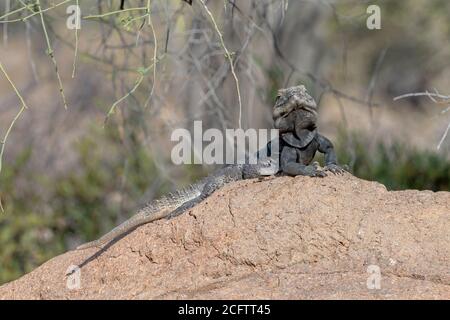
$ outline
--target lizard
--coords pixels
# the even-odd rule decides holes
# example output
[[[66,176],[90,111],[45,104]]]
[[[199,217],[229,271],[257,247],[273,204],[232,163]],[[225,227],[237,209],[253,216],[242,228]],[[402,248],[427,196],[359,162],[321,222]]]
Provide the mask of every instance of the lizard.
[[[298,86],[279,90],[273,110],[274,127],[280,130],[281,136],[279,150],[279,157],[281,173],[292,176],[301,175],[320,177],[326,176],[325,171],[330,171],[334,173],[340,173],[344,170],[337,165],[336,156],[331,142],[317,132],[316,124],[317,118],[316,105],[314,99],[308,95],[304,86]],[[176,192],[147,204],[133,216],[97,240],[78,246],[78,250],[104,245],[144,224],[164,218],[170,219],[179,215],[198,204],[227,183],[244,179],[260,178],[268,173],[267,169],[273,168],[273,159],[269,157],[259,159],[257,164],[250,164],[228,165],[214,172],[202,180]],[[326,166],[324,170],[319,170],[315,164],[310,165],[316,151],[324,153]],[[274,154],[271,149],[275,145],[272,139],[267,146],[269,156]]]
[[[278,90],[273,111],[274,127],[278,129],[284,140],[289,141],[290,144],[299,148],[303,148],[311,142],[317,132],[317,105],[315,101],[308,93],[303,85]]]
[[[228,165],[215,171],[210,175],[191,185],[147,204],[133,216],[97,240],[78,246],[77,250],[101,246],[131,231],[144,224],[164,218],[170,219],[176,217],[205,199],[215,191],[219,189],[228,183],[235,181],[246,179],[260,178],[269,172],[273,166],[273,161],[269,158],[259,160],[257,164],[246,164]]]
[[[273,110],[274,127],[279,130],[280,136],[279,146],[280,150],[280,169],[283,174],[292,176],[301,175],[322,177],[326,176],[326,171],[338,174],[342,173],[346,170],[338,165],[336,156],[333,145],[329,139],[319,133],[317,129],[317,105],[315,101],[308,93],[304,85],[300,85],[284,89],[279,89]],[[325,154],[325,166],[324,170],[318,170],[318,165],[316,162],[310,165],[317,151]]]

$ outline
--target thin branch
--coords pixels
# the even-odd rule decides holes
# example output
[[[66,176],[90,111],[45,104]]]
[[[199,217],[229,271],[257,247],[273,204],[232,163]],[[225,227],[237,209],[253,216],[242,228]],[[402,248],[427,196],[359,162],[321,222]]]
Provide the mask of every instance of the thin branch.
[[[32,52],[31,35],[30,36],[31,27],[29,21],[25,21],[25,26],[26,42],[28,59],[30,63],[31,68],[34,81],[37,83],[39,79],[36,67],[35,61],[34,61]]]
[[[3,27],[3,44],[6,48],[8,41],[8,26],[6,23]],[[10,10],[10,0],[6,0],[5,7],[5,11],[8,13]],[[8,21],[8,18],[7,19]]]
[[[0,16],[0,20],[4,19],[8,17],[13,14],[21,12],[23,10],[27,9],[28,6],[24,6],[22,7],[12,11],[7,12],[7,13],[2,16]]]
[[[409,93],[398,96],[393,99],[395,101],[405,98],[410,97],[425,96],[430,97],[428,98],[435,97],[444,100],[450,100],[450,95],[446,96],[438,93],[422,92],[418,92],[416,93]]]
[[[423,92],[409,93],[399,96],[396,97],[392,100],[396,101],[404,98],[413,97],[424,96],[428,97],[431,101],[437,104],[447,104],[450,100],[450,95],[444,95],[440,94],[435,88],[435,93],[431,93],[427,91]],[[450,128],[450,123],[449,123],[437,146],[437,150],[441,150],[440,149],[449,132]],[[445,113],[448,109],[447,107],[442,113]],[[435,98],[442,100],[440,101],[436,100]]]
[[[437,150],[440,150],[441,146],[448,134],[450,129],[450,121],[442,137],[437,146]]]
[[[78,33],[78,29],[82,27],[79,24],[81,23],[80,18],[79,16],[76,17],[75,36],[75,41],[74,58],[73,63],[72,78],[75,78],[76,67],[76,63],[78,54],[78,40],[79,36]],[[79,0],[76,0],[76,5],[79,9]]]
[[[366,99],[369,109],[369,113],[372,126],[373,124],[373,119],[372,100],[375,87],[381,67],[383,61],[388,50],[386,46],[380,53],[376,63],[375,68],[370,81],[369,84],[367,92]]]
[[[209,16],[214,26],[215,30],[218,35],[223,49],[224,49],[226,58],[229,60],[232,75],[233,75],[235,81],[238,98],[239,106],[239,121],[238,119],[239,128],[242,128],[242,104],[240,90],[239,81],[234,68],[234,65],[231,53],[228,50],[224,42],[223,36],[216,22],[214,17],[209,9],[206,5],[205,1],[203,0],[199,0],[205,10]]]
[[[113,103],[108,112],[105,119],[104,124],[106,124],[111,115],[113,115],[115,112],[117,105],[126,99],[136,91],[141,84],[145,76],[151,68],[155,68],[157,61],[154,61],[153,64],[146,68],[142,68],[138,70],[139,75],[138,79],[135,82],[135,84],[132,89],[123,96]]]
[[[22,96],[7,73],[3,66],[1,62],[0,63],[0,70],[4,75],[18,97],[22,105],[18,112],[10,124],[7,130],[3,139],[0,143],[0,174],[2,170],[2,165],[4,152],[7,140],[11,131],[14,126],[16,122],[20,117],[24,110],[28,108]],[[0,209],[3,213],[3,208],[1,204],[1,198],[0,200]]]
[[[36,4],[39,8],[39,10],[34,12],[31,14],[22,18],[12,20],[4,21],[0,21],[0,24],[3,23],[23,22],[32,17],[36,15],[41,14],[48,11],[56,8],[73,0],[65,0],[52,6],[42,10],[39,3],[39,0],[36,0]],[[22,7],[19,11],[26,9],[33,11],[32,9],[32,5],[27,5],[29,6]],[[8,14],[1,17],[0,16],[0,20],[9,15],[10,14]]]
[[[28,108],[28,107],[25,102],[23,97],[22,96],[19,92],[18,90],[4,68],[1,62],[0,63],[0,69],[12,87],[14,91],[18,97],[22,105],[26,107],[24,108]]]
[[[47,45],[48,53],[54,65],[57,78],[59,86],[59,90],[63,101],[64,108],[67,109],[67,105],[66,98],[65,96],[61,78],[58,69],[57,61],[56,61],[49,37],[46,27],[43,14],[44,11],[41,9],[40,0],[37,0],[36,4],[38,5],[41,23],[45,37]]]
[[[142,11],[147,10],[147,7],[135,7],[137,8],[132,8],[121,10],[114,11],[96,15],[89,15],[82,18],[84,19],[90,19],[107,17],[108,16],[125,12],[134,11]]]
[[[151,16],[151,0],[148,0],[147,5],[148,23],[151,29],[154,43],[153,58],[154,63],[156,63],[157,59],[157,39],[156,35]],[[156,66],[154,66],[153,69],[153,76],[151,90],[149,96],[146,101],[144,105],[144,109],[145,108],[151,99],[153,95],[155,86],[156,76]]]

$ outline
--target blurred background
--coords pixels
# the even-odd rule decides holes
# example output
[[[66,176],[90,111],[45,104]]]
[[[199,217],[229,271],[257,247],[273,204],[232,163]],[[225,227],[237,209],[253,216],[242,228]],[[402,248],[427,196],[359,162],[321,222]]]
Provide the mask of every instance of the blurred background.
[[[192,6],[181,0],[124,0],[124,10],[120,11],[121,0],[81,0],[81,30],[67,28],[68,6],[77,4],[77,0],[3,0],[0,4],[0,62],[28,106],[13,122],[22,104],[4,73],[0,73],[0,133],[2,141],[14,123],[4,146],[0,176],[0,197],[4,212],[0,214],[0,284],[15,279],[54,256],[98,237],[129,217],[144,203],[192,182],[214,168],[199,166],[174,166],[170,159],[170,135],[174,128],[192,129],[194,120],[203,120],[203,128],[261,128],[272,128],[271,108],[278,88],[304,84],[319,104],[319,130],[335,143],[340,163],[347,163],[355,176],[381,182],[391,190],[412,189],[450,191],[450,137],[444,135],[450,123],[450,2],[446,0],[361,1],[251,0],[193,0]],[[366,10],[371,3],[380,6],[381,30],[368,30],[366,22],[370,15]],[[230,57],[239,82],[241,107],[229,61]],[[393,100],[400,95],[423,92],[432,94]],[[65,109],[58,76],[67,102]],[[48,53],[55,57],[57,68]],[[224,36],[222,44],[218,31]]]

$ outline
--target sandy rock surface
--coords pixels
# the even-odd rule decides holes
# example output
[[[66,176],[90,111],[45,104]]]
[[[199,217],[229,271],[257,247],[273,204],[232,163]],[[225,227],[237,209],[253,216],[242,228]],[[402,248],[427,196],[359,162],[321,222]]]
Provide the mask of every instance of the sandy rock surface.
[[[188,212],[172,220],[162,220],[141,227],[103,251],[94,248],[80,251],[71,251],[50,260],[32,272],[0,287],[0,299],[259,299],[339,299],[343,298],[370,299],[450,299],[450,192],[415,191],[411,190],[390,192],[380,183],[366,181],[347,174],[343,176],[330,176],[322,179],[305,177],[281,177],[237,182],[228,185]],[[71,276],[65,275],[72,264],[82,267]],[[79,274],[79,289],[76,278]],[[382,274],[377,278],[377,270]]]

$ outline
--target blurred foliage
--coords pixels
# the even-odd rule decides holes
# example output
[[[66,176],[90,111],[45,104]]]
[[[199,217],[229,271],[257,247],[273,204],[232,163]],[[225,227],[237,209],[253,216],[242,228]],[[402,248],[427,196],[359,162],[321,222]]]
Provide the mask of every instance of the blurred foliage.
[[[31,270],[48,259],[73,247],[77,243],[93,239],[110,229],[119,222],[118,217],[124,219],[133,213],[144,194],[155,181],[161,181],[156,187],[153,196],[158,196],[169,191],[168,186],[161,177],[149,152],[146,148],[138,144],[125,148],[119,139],[116,128],[106,130],[106,139],[97,132],[86,134],[75,146],[79,158],[77,168],[56,177],[40,172],[35,172],[26,166],[31,156],[31,149],[27,148],[15,161],[6,164],[0,180],[1,192],[5,210],[0,216],[0,262],[0,283],[11,280]],[[127,216],[120,216],[125,212]]]
[[[450,191],[450,162],[447,157],[432,151],[420,150],[395,141],[391,146],[380,143],[369,149],[370,142],[368,137],[363,134],[352,133],[349,140],[348,135],[341,131],[337,145],[337,150],[339,162],[345,164],[351,164],[351,172],[356,176],[368,180],[375,180],[385,185],[388,190],[398,190],[409,189],[443,191]]]

